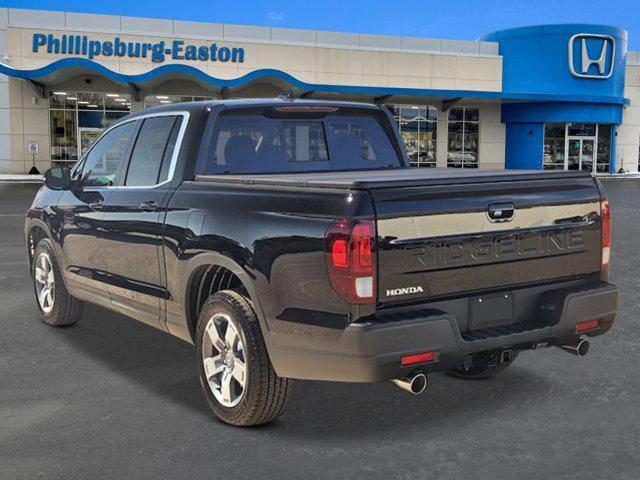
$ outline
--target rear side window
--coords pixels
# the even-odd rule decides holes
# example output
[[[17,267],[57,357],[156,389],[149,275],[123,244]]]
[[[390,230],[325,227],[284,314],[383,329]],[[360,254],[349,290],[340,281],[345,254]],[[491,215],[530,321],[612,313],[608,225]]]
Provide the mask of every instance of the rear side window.
[[[126,186],[152,186],[167,180],[169,167],[175,146],[175,142],[181,121],[181,117],[173,116],[159,116],[145,119],[138,134],[132,153],[125,182]]]
[[[329,114],[324,113],[318,118],[310,118],[314,114],[297,115],[278,115],[269,109],[264,112],[223,112],[216,121],[213,133],[213,142],[205,164],[199,168],[199,172],[207,174],[230,173],[282,173],[300,171],[319,171],[385,168],[391,166],[399,167],[401,163],[384,128],[374,114],[333,112]]]

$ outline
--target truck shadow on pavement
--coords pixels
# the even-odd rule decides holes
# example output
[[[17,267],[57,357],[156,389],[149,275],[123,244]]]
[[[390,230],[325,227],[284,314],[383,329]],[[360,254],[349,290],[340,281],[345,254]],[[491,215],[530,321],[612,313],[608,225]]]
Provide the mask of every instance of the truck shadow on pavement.
[[[524,410],[541,401],[557,386],[554,381],[516,364],[494,379],[469,381],[456,379],[444,374],[431,375],[429,388],[421,396],[413,396],[399,390],[388,382],[369,384],[351,384],[305,381],[296,382],[290,403],[283,416],[272,424],[246,430],[252,434],[284,437],[299,437],[311,442],[332,437],[344,439],[360,438],[364,435],[406,434],[407,430],[420,430],[426,433],[466,421],[466,426],[493,417],[499,410],[514,414],[515,409]],[[189,415],[198,415],[210,425],[212,432],[232,428],[218,421],[209,410],[201,391],[195,365],[195,347],[153,328],[89,304],[81,321],[74,327],[57,330],[59,338],[69,343],[83,355],[106,365],[108,369],[137,383],[164,399],[187,408]],[[519,360],[525,365],[527,352]]]

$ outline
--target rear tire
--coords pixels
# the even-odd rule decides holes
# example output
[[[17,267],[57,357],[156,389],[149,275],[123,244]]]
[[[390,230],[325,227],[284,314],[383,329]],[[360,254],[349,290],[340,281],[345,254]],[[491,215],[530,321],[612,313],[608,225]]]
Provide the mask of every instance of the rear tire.
[[[55,253],[51,241],[45,238],[39,241],[36,247],[32,264],[32,276],[37,304],[43,321],[51,326],[60,327],[69,326],[76,323],[81,317],[84,309],[84,302],[72,297],[66,289]]]
[[[269,359],[263,337],[251,301],[239,293],[228,289],[216,293],[205,302],[199,315],[196,334],[198,371],[202,387],[209,406],[219,419],[229,424],[237,426],[253,426],[271,422],[282,414],[291,395],[293,380],[277,376]]]
[[[471,362],[465,362],[460,368],[448,370],[447,373],[457,378],[470,379],[482,379],[491,377],[501,372],[511,365],[518,355],[519,352],[514,352],[510,362],[498,364],[493,364],[494,359],[492,353],[494,352],[478,352],[478,353],[471,355]]]

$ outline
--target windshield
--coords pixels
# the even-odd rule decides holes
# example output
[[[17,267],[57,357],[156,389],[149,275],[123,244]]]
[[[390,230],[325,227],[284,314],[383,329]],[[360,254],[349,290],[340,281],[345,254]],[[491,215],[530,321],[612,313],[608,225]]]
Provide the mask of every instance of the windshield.
[[[212,146],[204,166],[198,169],[202,174],[215,174],[280,173],[304,171],[356,170],[400,167],[402,163],[390,140],[389,135],[374,114],[333,112],[328,114],[280,115],[271,115],[272,108],[264,113],[254,112],[223,112],[218,118],[214,129]]]

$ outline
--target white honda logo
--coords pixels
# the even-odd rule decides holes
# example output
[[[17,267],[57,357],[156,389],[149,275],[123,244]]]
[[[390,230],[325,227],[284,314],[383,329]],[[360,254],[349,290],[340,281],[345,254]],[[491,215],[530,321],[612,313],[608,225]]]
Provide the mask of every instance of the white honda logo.
[[[424,289],[420,286],[411,286],[413,287],[408,287],[392,289],[386,289],[386,296],[394,296],[411,294],[418,293],[424,293]]]
[[[572,75],[579,78],[604,79],[611,77],[614,68],[615,48],[615,41],[613,37],[609,35],[589,34],[576,34],[571,37],[569,41],[568,50],[569,68]],[[579,44],[580,54],[577,58],[574,54],[576,44]],[[591,45],[592,55],[596,48],[599,55],[592,57],[589,53],[589,45]],[[597,73],[589,73],[589,69],[595,65]]]

